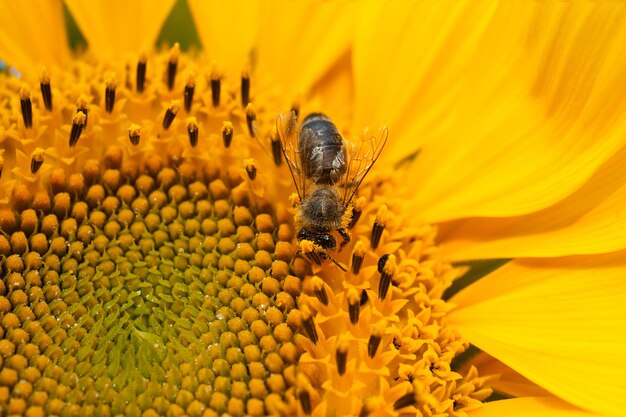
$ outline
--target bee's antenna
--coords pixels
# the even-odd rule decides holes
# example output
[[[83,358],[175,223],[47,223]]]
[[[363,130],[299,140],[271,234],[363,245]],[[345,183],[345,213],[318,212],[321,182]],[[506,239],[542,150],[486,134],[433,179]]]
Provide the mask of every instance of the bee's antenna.
[[[331,255],[327,254],[326,253],[327,258],[331,260],[336,266],[344,272],[347,272],[347,268],[345,267],[332,257]]]

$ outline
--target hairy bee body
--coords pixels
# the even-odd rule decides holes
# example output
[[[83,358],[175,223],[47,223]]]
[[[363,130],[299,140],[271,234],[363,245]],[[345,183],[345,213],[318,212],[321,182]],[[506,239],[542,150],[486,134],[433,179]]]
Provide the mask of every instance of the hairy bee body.
[[[298,147],[303,174],[314,183],[332,185],[337,183],[342,177],[346,170],[346,155],[344,142],[338,130],[328,117],[319,113],[314,113],[307,116],[302,123],[298,137]]]

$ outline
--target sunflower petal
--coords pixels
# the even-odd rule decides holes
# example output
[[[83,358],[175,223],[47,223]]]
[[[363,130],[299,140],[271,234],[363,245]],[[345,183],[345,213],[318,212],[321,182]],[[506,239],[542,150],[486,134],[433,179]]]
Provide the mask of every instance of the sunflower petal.
[[[123,53],[129,52],[138,53],[143,49],[153,46],[158,36],[162,26],[174,5],[175,0],[165,0],[161,1],[141,0],[130,1],[118,0],[109,0],[105,2],[88,2],[77,0],[64,0],[89,45],[90,49],[105,59],[115,59],[121,57]]]
[[[446,259],[458,260],[463,259],[488,259],[508,257],[548,257],[589,254],[606,253],[626,248],[626,182],[626,148],[624,148],[599,169],[586,184],[565,199],[550,207],[528,215],[497,219],[489,218],[467,219],[447,225],[442,250],[446,255]]]
[[[189,0],[190,9],[204,49],[208,55],[214,59],[219,68],[231,77],[237,77],[246,65],[250,65],[251,55],[259,27],[259,2],[255,0],[251,1],[239,0],[227,2],[196,0]]]
[[[554,397],[543,397],[539,398],[519,398],[490,402],[472,413],[472,417],[499,417],[503,416],[512,417],[601,417],[601,415],[576,408]]]
[[[42,65],[51,66],[55,64],[63,65],[70,56],[61,1],[35,0],[26,2],[18,1],[0,1],[0,59],[17,68],[19,72],[38,77]]]
[[[513,261],[458,293],[451,301],[459,307],[449,315],[450,323],[470,342],[560,398],[582,408],[617,416],[623,413],[622,400],[626,395],[626,385],[622,382],[626,371],[626,364],[621,360],[626,354],[626,306],[623,302],[626,298],[626,251],[608,255],[560,258],[551,260],[534,259]]]

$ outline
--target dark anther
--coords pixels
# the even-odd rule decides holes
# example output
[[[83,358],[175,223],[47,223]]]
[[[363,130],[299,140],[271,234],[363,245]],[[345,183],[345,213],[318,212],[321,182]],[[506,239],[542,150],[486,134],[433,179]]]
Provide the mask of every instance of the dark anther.
[[[359,273],[363,263],[364,258],[364,254],[360,253],[354,252],[352,256],[352,270],[353,274],[357,275]]]
[[[83,97],[81,95],[77,101],[77,104],[76,113],[81,112],[85,115],[85,120],[84,124],[86,128],[86,126],[88,121],[88,111],[87,104]]]
[[[250,137],[255,137],[255,128],[254,124],[256,120],[256,114],[249,104],[246,110],[246,120],[249,133]]]
[[[86,122],[86,116],[83,112],[79,112],[74,115],[72,122],[72,125],[69,140],[69,146],[71,147],[75,146],[79,139]]]
[[[114,105],[115,101],[116,87],[114,82],[109,82],[106,87],[105,94],[105,109],[107,113],[111,113],[113,110]]]
[[[324,286],[322,286],[318,289],[315,289],[314,292],[316,296],[323,305],[328,305],[328,297]]]
[[[349,315],[351,323],[354,325],[358,323],[360,312],[360,306],[361,306],[359,302],[355,302],[357,303],[349,303],[348,308],[349,306]]]
[[[134,129],[130,128],[129,129],[129,138],[131,143],[136,146],[137,145],[139,144],[140,140],[140,132],[139,128]]]
[[[193,120],[188,120],[187,123],[187,128],[190,144],[192,147],[196,147],[198,143],[199,131],[197,123],[195,119],[196,118],[189,118]]]
[[[372,334],[369,339],[368,342],[368,355],[371,359],[372,358],[374,357],[376,353],[381,341],[381,337],[377,335]]]
[[[393,406],[394,410],[398,410],[405,407],[417,405],[417,401],[414,393],[407,393],[396,401]]]
[[[398,350],[401,348],[401,343],[395,336],[392,342],[397,351]]]
[[[195,90],[195,85],[186,85],[184,91],[184,101],[185,111],[190,113]]]
[[[43,153],[40,152],[38,153],[33,154],[31,161],[31,165],[30,170],[31,168],[31,173],[34,174],[39,170],[42,165],[44,160],[43,157]]]
[[[245,168],[248,177],[252,182],[256,177],[257,173],[257,169],[255,165],[251,164],[247,164]]]
[[[33,113],[32,112],[32,104],[29,91],[25,89],[21,89],[19,93],[20,99],[21,110],[24,124],[26,128],[31,128],[32,126]]]
[[[213,107],[218,107],[220,103],[221,85],[221,79],[218,77],[211,77],[211,85],[212,101]]]
[[[241,99],[242,105],[244,108],[249,104],[250,84],[250,79],[249,74],[245,70],[241,78]]]
[[[347,358],[348,351],[343,349],[337,348],[336,353],[336,360],[337,368],[339,375],[343,375],[344,374],[346,370]]]
[[[310,395],[309,395],[308,391],[304,390],[299,393],[299,398],[303,411],[306,415],[310,415],[312,410],[311,407]]]
[[[170,56],[167,69],[167,85],[169,90],[172,90],[174,86],[177,71],[178,59],[180,52],[180,46],[176,42],[170,51]]]
[[[385,298],[387,294],[391,284],[392,274],[389,274],[383,271],[381,274],[378,291],[378,295],[381,300]]]
[[[351,229],[355,226],[360,217],[362,213],[362,209],[358,208],[359,207],[354,207],[353,209],[352,216],[348,225],[348,228]]]
[[[379,259],[377,267],[379,273],[383,273],[383,270],[388,258],[389,258],[389,254],[383,254]]]
[[[52,95],[51,88],[50,79],[49,75],[45,69],[44,70],[40,78],[40,88],[44,105],[47,111],[52,111],[53,107],[52,100]]]
[[[374,223],[372,230],[371,237],[371,245],[372,249],[376,249],[379,243],[383,233],[385,226],[378,223],[377,219]]]
[[[136,88],[137,92],[142,93],[144,90],[145,83],[145,79],[147,64],[147,59],[145,56],[141,56],[138,61],[136,71]]]
[[[272,153],[273,159],[276,166],[280,166],[282,162],[282,152],[280,140],[277,136],[273,136],[271,139],[271,143]]]
[[[179,109],[179,105],[175,103],[172,103],[168,108],[165,113],[162,125],[163,129],[168,130],[176,116],[177,113]]]
[[[222,131],[223,141],[225,148],[229,148],[231,144],[233,137],[233,128],[231,123],[229,122],[225,122],[222,127]]]
[[[308,318],[303,321],[303,324],[304,330],[313,343],[317,343],[318,339],[317,331],[316,330],[312,316],[309,316]]]
[[[362,306],[366,304],[369,300],[368,294],[367,294],[366,290],[362,290],[361,295],[360,302],[360,306]]]
[[[364,404],[359,413],[359,417],[367,417],[369,416],[371,412],[370,408],[366,405],[365,406]]]

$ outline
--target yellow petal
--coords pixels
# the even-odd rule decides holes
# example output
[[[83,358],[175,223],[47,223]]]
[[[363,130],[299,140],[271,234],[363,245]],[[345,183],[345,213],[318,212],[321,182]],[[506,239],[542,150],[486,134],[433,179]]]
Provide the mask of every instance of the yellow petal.
[[[306,94],[315,82],[325,74],[348,49],[354,28],[356,3],[346,0],[333,2],[302,1],[284,2],[270,2],[261,9],[262,28],[259,32],[257,73],[264,76],[263,85],[268,88],[273,85],[280,86],[289,95],[283,99],[287,105],[301,94]]]
[[[497,219],[490,218],[461,220],[448,225],[442,249],[447,259],[457,260],[464,259],[484,259],[522,257],[550,257],[583,254],[591,254],[612,252],[626,247],[626,181],[626,148],[624,148],[599,169],[586,184],[565,199],[550,207],[528,215]]]
[[[554,397],[545,397],[541,398],[518,398],[491,402],[486,404],[482,407],[471,414],[472,417],[576,417],[600,417],[603,415],[578,409]]]
[[[152,47],[162,27],[176,0],[162,0],[158,1],[144,0],[125,1],[121,0],[94,1],[64,0],[87,41],[91,50],[104,60],[119,59],[126,52],[138,53],[143,49]]]
[[[0,58],[18,69],[21,73],[36,77],[40,74],[42,64],[50,67],[65,64],[70,55],[65,27],[62,5],[60,0],[35,0],[31,1],[0,1]]]
[[[615,416],[623,415],[622,399],[626,397],[626,384],[622,383],[626,371],[626,364],[622,359],[626,354],[626,265],[626,251],[607,255],[560,258],[549,260],[538,259],[513,261],[458,293],[451,301],[459,307],[449,315],[450,323],[470,342],[560,398],[582,408]]]
[[[554,204],[579,187],[623,144],[626,131],[626,98],[623,81],[626,77],[626,58],[621,51],[626,39],[625,9],[621,3],[453,2],[454,7],[438,2],[421,2],[414,6],[398,2],[391,5],[376,4],[366,12],[355,42],[355,71],[356,119],[358,124],[367,124],[385,117],[389,125],[390,144],[383,157],[398,160],[420,147],[421,151],[408,171],[407,179],[413,211],[425,221],[436,222],[471,216],[503,217],[530,213]]]
[[[238,0],[226,2],[214,0],[207,1],[203,0],[188,0],[194,21],[205,52],[216,61],[219,68],[229,77],[238,77],[245,66],[250,64],[252,51],[259,26],[259,1],[255,0],[250,1]]]

